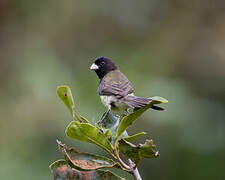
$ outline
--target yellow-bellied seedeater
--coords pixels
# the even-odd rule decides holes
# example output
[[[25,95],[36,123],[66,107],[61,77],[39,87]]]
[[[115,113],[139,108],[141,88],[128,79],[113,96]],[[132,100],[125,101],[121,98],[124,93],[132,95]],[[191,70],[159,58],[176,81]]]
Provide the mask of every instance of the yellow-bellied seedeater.
[[[90,69],[95,71],[100,81],[99,83],[98,90],[98,95],[100,96],[101,100],[101,101],[108,109],[105,115],[98,123],[100,125],[105,118],[107,114],[111,111],[118,115],[125,112],[126,111],[130,108],[140,108],[150,103],[151,99],[149,98],[145,98],[134,96],[134,89],[132,85],[126,76],[122,73],[120,71],[114,62],[113,62],[109,59],[105,57],[100,57],[96,59],[95,59],[93,64],[91,65]],[[150,108],[157,110],[163,110],[163,108],[157,106],[153,106]]]

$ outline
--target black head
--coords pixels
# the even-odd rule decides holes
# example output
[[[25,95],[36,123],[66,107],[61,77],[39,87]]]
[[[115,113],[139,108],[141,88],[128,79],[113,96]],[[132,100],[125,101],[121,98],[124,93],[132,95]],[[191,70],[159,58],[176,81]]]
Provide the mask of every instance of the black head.
[[[105,75],[111,71],[118,69],[116,65],[109,59],[105,57],[100,57],[96,59],[95,58],[94,62],[90,68],[91,70],[95,70],[96,74],[98,75],[99,79],[102,79]]]

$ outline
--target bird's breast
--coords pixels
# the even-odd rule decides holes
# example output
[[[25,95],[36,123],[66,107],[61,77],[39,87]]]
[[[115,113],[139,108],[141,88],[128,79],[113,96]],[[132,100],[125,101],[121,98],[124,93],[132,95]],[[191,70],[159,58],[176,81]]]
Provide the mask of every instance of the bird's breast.
[[[124,103],[123,102],[123,98],[119,99],[115,96],[111,95],[113,96],[100,96],[100,97],[102,104],[109,108],[111,108],[111,110],[118,111],[124,110],[128,108],[128,105]],[[132,94],[128,94],[131,96],[133,96],[133,93],[130,93]]]
[[[108,107],[109,105],[110,107],[111,103],[113,103],[117,101],[116,97],[114,96],[100,96],[100,97],[102,104],[103,104]]]

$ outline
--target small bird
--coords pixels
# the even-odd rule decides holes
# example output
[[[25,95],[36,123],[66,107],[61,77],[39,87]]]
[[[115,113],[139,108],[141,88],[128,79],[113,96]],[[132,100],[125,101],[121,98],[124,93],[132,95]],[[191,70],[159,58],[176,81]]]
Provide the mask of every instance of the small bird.
[[[96,59],[95,59],[93,64],[91,65],[90,69],[95,71],[100,81],[99,83],[98,90],[98,95],[100,96],[101,100],[101,101],[108,109],[104,116],[103,117],[98,123],[98,125],[100,125],[110,111],[111,111],[117,115],[120,115],[128,111],[129,108],[140,108],[150,103],[151,99],[149,98],[145,98],[134,96],[134,89],[131,83],[125,75],[118,69],[117,65],[108,58],[104,57],[100,57]],[[153,106],[150,108],[157,110],[163,110],[163,108],[157,106]]]

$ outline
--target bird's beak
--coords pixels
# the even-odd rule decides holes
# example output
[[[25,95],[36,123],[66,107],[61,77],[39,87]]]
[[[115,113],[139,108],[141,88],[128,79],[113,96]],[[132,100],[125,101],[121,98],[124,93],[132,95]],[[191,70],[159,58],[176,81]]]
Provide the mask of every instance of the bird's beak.
[[[93,63],[90,68],[92,70],[96,70],[100,68],[94,63]]]

